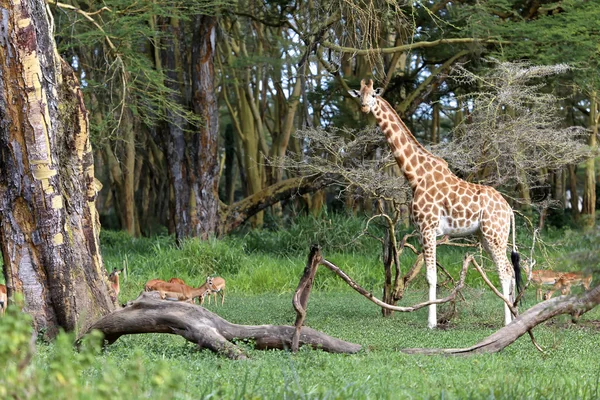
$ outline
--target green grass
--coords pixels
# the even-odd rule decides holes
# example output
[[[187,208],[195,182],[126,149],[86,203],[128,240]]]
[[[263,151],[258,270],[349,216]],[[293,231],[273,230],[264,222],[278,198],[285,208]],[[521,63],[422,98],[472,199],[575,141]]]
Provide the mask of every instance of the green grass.
[[[573,326],[566,317],[535,329],[536,338],[547,350],[547,355],[542,355],[535,350],[526,336],[498,354],[469,357],[419,356],[402,354],[399,350],[408,347],[468,347],[498,329],[502,323],[502,308],[498,300],[482,290],[472,289],[466,292],[467,301],[459,305],[459,316],[449,329],[431,331],[425,328],[426,310],[410,314],[397,314],[390,318],[382,318],[376,306],[352,292],[316,292],[310,299],[307,325],[343,339],[363,345],[364,349],[357,355],[339,355],[304,349],[295,355],[282,351],[261,351],[252,349],[251,344],[242,344],[251,358],[246,361],[232,361],[207,351],[198,351],[182,338],[166,335],[125,336],[99,356],[98,364],[130,364],[143,353],[143,364],[166,363],[170,375],[178,375],[181,383],[176,398],[198,398],[211,394],[221,398],[438,398],[597,398],[600,367],[598,352],[600,334],[590,321],[600,319],[600,313],[596,310],[585,316],[579,324]],[[244,324],[292,324],[295,315],[291,306],[291,296],[271,293],[262,295],[231,295],[223,306],[209,306],[212,311],[233,322]],[[411,303],[423,297],[414,293],[406,302]]]
[[[560,317],[537,327],[534,332],[547,354],[540,354],[525,336],[498,354],[463,357],[405,355],[399,349],[410,347],[468,347],[500,328],[503,320],[503,305],[485,286],[476,272],[469,271],[465,300],[457,303],[457,315],[446,329],[430,330],[426,328],[427,309],[411,313],[397,313],[390,318],[383,318],[375,305],[352,290],[331,272],[321,266],[310,299],[306,325],[345,340],[361,344],[364,350],[354,355],[329,354],[316,350],[303,349],[298,353],[255,350],[251,343],[239,343],[251,358],[245,361],[233,361],[207,351],[201,351],[180,337],[172,335],[140,335],[123,337],[80,367],[81,382],[100,398],[134,398],[142,393],[143,397],[189,399],[206,398],[343,399],[430,398],[459,399],[470,398],[511,399],[518,398],[551,399],[600,398],[600,323],[600,308],[585,314],[577,325],[567,317]],[[178,249],[171,237],[133,239],[119,232],[103,232],[101,240],[107,270],[128,264],[128,279],[122,283],[120,302],[136,298],[148,279],[178,276],[195,285],[202,283],[208,274],[222,276],[228,281],[225,306],[207,305],[209,309],[232,322],[242,324],[293,324],[295,316],[290,300],[304,268],[310,244],[322,243],[324,257],[338,265],[368,290],[380,296],[383,278],[380,243],[366,236],[360,236],[362,220],[332,216],[331,221],[300,218],[290,228],[241,233],[223,239],[203,242],[190,239]],[[546,262],[562,269],[596,268],[600,260],[598,232],[584,235],[574,230],[551,231],[544,236]],[[56,345],[39,344],[31,367],[42,372],[57,364]],[[445,247],[438,250],[438,259],[456,278],[466,249]],[[423,272],[412,284],[400,305],[408,305],[425,300],[426,286]],[[406,250],[402,258],[402,267],[405,272],[415,259]],[[519,239],[522,254],[531,239],[521,232]],[[494,283],[498,280],[491,263],[486,260],[485,265]],[[534,305],[534,292],[527,296],[522,310]],[[70,358],[64,348],[58,360]],[[109,380],[114,387],[112,391],[104,388]]]

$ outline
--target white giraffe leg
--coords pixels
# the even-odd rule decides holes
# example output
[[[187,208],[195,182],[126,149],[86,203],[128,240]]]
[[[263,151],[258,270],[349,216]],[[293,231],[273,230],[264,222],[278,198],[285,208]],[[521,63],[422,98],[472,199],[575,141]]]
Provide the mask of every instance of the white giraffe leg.
[[[437,298],[437,282],[436,259],[436,242],[435,233],[433,232],[422,233],[422,240],[423,250],[426,267],[426,276],[429,287],[429,301],[435,301]],[[437,305],[434,304],[429,305],[428,322],[428,328],[432,329],[437,327]]]
[[[434,269],[428,267],[427,270],[426,275],[429,286],[429,301],[435,301],[437,294],[437,275],[435,267]],[[437,306],[438,305],[434,304],[429,305],[428,322],[428,328],[432,329],[437,327]]]
[[[505,298],[509,300],[510,301],[512,301],[511,290],[511,286],[513,279],[510,277],[504,277],[501,281],[503,294]],[[505,303],[504,302],[505,320],[505,325],[508,325],[512,320],[512,314],[507,304]]]

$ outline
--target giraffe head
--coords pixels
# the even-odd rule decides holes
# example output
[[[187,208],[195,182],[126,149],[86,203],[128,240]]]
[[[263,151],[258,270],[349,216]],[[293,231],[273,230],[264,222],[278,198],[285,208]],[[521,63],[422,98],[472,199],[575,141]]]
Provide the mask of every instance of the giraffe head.
[[[361,110],[366,113],[372,112],[376,104],[376,98],[383,93],[383,89],[379,88],[375,89],[373,87],[373,82],[370,78],[366,83],[364,79],[361,82],[361,90],[350,90],[349,93],[352,97],[356,97],[360,98]]]

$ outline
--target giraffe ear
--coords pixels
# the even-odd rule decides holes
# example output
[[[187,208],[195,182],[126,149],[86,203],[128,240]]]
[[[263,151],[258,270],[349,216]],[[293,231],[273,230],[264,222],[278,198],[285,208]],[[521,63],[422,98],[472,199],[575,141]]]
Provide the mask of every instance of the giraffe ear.
[[[383,88],[376,88],[375,91],[374,90],[376,96],[381,96],[383,94],[384,90]]]
[[[358,90],[352,89],[353,90],[349,90],[348,93],[353,97],[360,97],[360,92]]]

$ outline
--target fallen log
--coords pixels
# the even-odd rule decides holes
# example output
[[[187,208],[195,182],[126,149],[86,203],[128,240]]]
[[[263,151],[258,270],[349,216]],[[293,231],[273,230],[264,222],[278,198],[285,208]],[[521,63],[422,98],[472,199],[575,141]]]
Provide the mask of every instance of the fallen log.
[[[143,292],[140,296],[125,307],[109,314],[94,323],[81,337],[94,329],[101,331],[108,344],[114,343],[121,336],[130,334],[153,333],[166,333],[179,335],[203,348],[223,354],[232,359],[246,359],[247,355],[230,340],[237,339],[252,339],[258,349],[290,349],[296,327],[290,326],[258,325],[254,326],[233,324],[200,306],[176,301],[160,300],[158,292]],[[313,348],[335,353],[355,353],[362,349],[360,345],[346,342],[310,328],[302,327],[298,340],[300,345],[307,345]]]
[[[552,318],[561,314],[570,314],[577,317],[592,309],[600,303],[600,286],[597,286],[591,290],[580,295],[562,296],[539,303],[517,317],[508,325],[507,325],[473,346],[467,348],[457,349],[430,349],[410,348],[401,350],[402,352],[410,354],[421,354],[430,355],[437,354],[460,355],[469,355],[487,353],[494,353],[500,351],[515,341],[521,336],[536,326]]]

